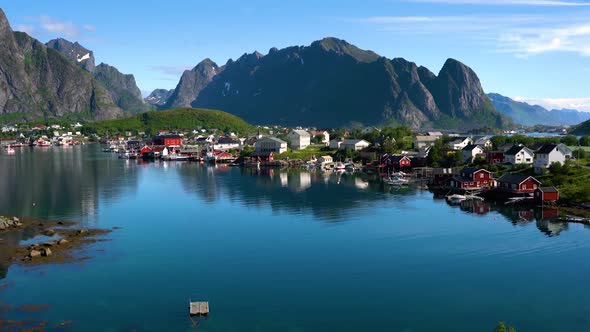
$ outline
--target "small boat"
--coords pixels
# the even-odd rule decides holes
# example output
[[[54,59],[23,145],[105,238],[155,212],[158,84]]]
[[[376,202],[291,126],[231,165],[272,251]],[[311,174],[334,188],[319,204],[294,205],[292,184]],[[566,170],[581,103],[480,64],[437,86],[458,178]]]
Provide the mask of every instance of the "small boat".
[[[37,142],[37,147],[49,147],[51,146],[51,142],[42,140]]]
[[[6,150],[7,154],[14,154],[15,152],[15,151],[12,147],[8,146],[7,146]]]
[[[346,170],[346,166],[342,163],[336,163],[334,166],[334,171],[337,172],[344,172]]]
[[[174,161],[187,161],[189,160],[189,156],[182,155],[178,154],[170,154],[172,155],[163,156],[162,158],[163,160]]]
[[[384,180],[386,184],[398,186],[407,185],[409,184],[409,180],[401,178],[402,177],[390,177]]]
[[[455,203],[459,203],[464,201],[468,199],[467,198],[465,195],[456,194],[452,194],[454,195],[450,195],[446,196],[446,199],[451,202]]]

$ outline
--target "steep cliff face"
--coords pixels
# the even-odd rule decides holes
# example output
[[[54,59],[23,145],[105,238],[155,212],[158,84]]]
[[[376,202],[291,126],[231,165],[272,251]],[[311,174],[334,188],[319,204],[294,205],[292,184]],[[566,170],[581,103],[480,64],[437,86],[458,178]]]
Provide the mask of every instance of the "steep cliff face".
[[[114,103],[128,114],[134,114],[150,110],[152,107],[144,102],[139,89],[136,84],[134,76],[130,74],[123,74],[116,68],[103,63],[95,67],[95,61],[93,52],[87,49],[76,42],[71,42],[62,38],[49,41],[46,45],[50,48],[54,49],[71,61],[70,62],[79,66],[92,74],[107,90]]]
[[[446,61],[438,76],[427,69],[401,58],[388,59],[335,38],[326,38],[303,47],[298,46],[281,49],[272,48],[266,56],[259,53],[245,54],[235,61],[230,60],[221,68],[207,60],[184,74],[166,106],[190,104],[195,107],[205,107],[221,109],[237,115],[252,123],[274,123],[288,125],[309,125],[331,127],[346,125],[359,122],[365,124],[401,123],[415,127],[442,127],[466,129],[483,126],[503,127],[509,124],[509,120],[494,109],[484,92],[477,76],[470,68],[452,58]],[[201,68],[201,75],[196,75],[197,68]]]
[[[129,113],[135,114],[150,110],[149,105],[144,102],[141,95],[141,92],[137,86],[134,76],[130,74],[124,74],[122,73],[114,67],[113,67],[103,63],[97,66],[94,72],[94,77],[104,85],[112,99],[118,106]]]
[[[93,52],[87,49],[81,45],[77,42],[73,43],[69,41],[62,38],[58,38],[49,41],[46,45],[47,47],[55,49],[67,58],[73,62],[77,64],[82,68],[89,72],[94,72],[95,66],[95,60]]]
[[[211,81],[214,76],[218,74],[219,69],[218,65],[209,59],[205,59],[198,64],[191,70],[184,71],[178,84],[168,99],[164,108],[190,107],[192,102],[197,99],[200,93]]]
[[[123,111],[115,105],[104,87],[83,69],[73,64],[59,53],[24,33],[12,31],[3,11],[0,8],[0,115],[10,114],[16,119],[30,119],[42,117],[54,118],[59,117],[70,117],[80,119],[107,119],[123,115]]]

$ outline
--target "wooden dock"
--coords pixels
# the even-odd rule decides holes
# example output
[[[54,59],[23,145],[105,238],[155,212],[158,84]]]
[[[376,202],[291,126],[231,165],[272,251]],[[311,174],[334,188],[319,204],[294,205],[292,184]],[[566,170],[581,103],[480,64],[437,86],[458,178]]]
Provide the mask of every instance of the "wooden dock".
[[[193,316],[204,316],[209,314],[209,303],[207,302],[190,302],[190,315]]]

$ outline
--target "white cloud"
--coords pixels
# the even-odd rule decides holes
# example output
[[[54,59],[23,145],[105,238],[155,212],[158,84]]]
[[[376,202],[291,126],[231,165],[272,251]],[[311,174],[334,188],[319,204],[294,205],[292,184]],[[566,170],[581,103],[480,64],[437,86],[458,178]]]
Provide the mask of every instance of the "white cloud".
[[[41,28],[50,33],[57,34],[61,36],[64,36],[72,38],[77,38],[79,35],[79,29],[76,25],[71,22],[67,21],[59,21],[54,18],[47,16],[41,16],[39,19],[39,24]]]
[[[564,13],[555,15],[547,14],[525,15],[475,15],[451,16],[374,16],[361,19],[356,22],[374,25],[378,31],[390,31],[411,34],[425,34],[440,35],[446,38],[467,38],[480,43],[491,51],[511,54],[519,58],[525,59],[531,56],[552,52],[564,52],[577,53],[583,56],[590,56],[590,12],[579,12],[575,14]]]
[[[186,70],[189,70],[194,67],[194,65],[182,64],[180,65],[158,65],[150,66],[150,70],[154,70],[164,74],[172,76],[176,76],[176,78],[179,78],[182,73]]]
[[[32,34],[34,33],[43,36],[58,37],[73,38],[78,39],[82,38],[82,31],[95,32],[96,28],[91,24],[78,25],[70,21],[63,21],[53,17],[45,15],[39,16],[29,16],[23,17],[27,24],[16,24],[16,29]]]
[[[590,112],[590,97],[584,98],[533,98],[519,97],[511,98],[517,101],[525,102],[532,105],[540,105],[549,110],[554,109],[574,109],[585,112]]]
[[[32,35],[35,31],[35,29],[33,25],[27,24],[18,24],[15,26],[15,30],[18,31],[24,32],[30,35]]]
[[[520,6],[570,6],[568,7],[577,6],[590,6],[590,3],[583,2],[577,1],[555,0],[405,0],[409,2],[426,3],[434,3],[454,5],[478,5],[501,6],[513,5]]]

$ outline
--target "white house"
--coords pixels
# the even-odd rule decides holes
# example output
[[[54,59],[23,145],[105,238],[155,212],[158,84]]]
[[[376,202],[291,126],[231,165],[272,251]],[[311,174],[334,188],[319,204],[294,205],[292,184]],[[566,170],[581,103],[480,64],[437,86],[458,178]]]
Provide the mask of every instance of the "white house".
[[[413,138],[413,143],[414,149],[419,150],[422,148],[427,147],[433,147],[437,139],[439,139],[439,136],[432,136],[418,135]]]
[[[332,163],[333,161],[333,160],[332,156],[326,155],[318,158],[317,161],[322,164],[327,163]]]
[[[306,148],[310,145],[311,141],[311,136],[307,131],[303,130],[297,130],[297,129],[292,131],[286,136],[287,140],[289,140],[291,144],[291,148],[295,150],[301,150]]]
[[[359,151],[369,146],[371,144],[370,143],[364,140],[354,139],[344,140],[340,145],[340,149],[348,150]]]
[[[534,157],[534,152],[528,148],[522,145],[515,145],[504,153],[504,161],[513,165],[524,164],[532,164]]]
[[[545,144],[535,154],[533,163],[534,169],[536,173],[541,173],[543,169],[548,168],[551,164],[555,162],[563,165],[567,158],[567,152],[560,145],[554,144]]]
[[[330,140],[329,145],[330,148],[333,149],[340,149],[340,146],[344,139],[339,137],[340,138],[337,138]]]
[[[448,143],[450,149],[455,150],[461,150],[465,147],[470,144],[473,144],[473,140],[469,137],[456,137],[454,140]]]
[[[230,137],[219,137],[219,138],[215,144],[214,142],[213,149],[218,150],[223,150],[236,149],[240,148],[240,142]]]
[[[462,149],[462,158],[464,163],[472,163],[475,157],[479,155],[482,155],[484,152],[483,148],[479,145],[473,144],[469,144]]]
[[[313,131],[312,133],[313,137],[316,137],[318,135],[322,135],[323,137],[322,141],[321,142],[327,146],[328,146],[330,141],[330,137],[329,132],[325,131],[317,130],[319,131]]]
[[[264,137],[256,141],[255,145],[255,149],[257,153],[267,153],[271,152],[276,153],[282,153],[287,151],[287,144],[286,142],[274,137]]]
[[[486,136],[485,136],[476,140],[473,144],[479,145],[485,149],[491,149],[493,146],[493,142],[492,142],[490,137]]]

